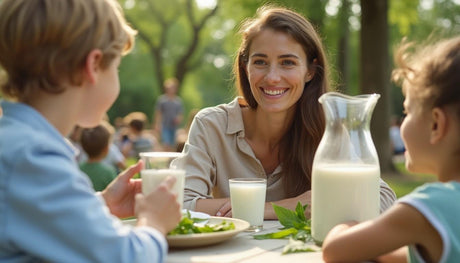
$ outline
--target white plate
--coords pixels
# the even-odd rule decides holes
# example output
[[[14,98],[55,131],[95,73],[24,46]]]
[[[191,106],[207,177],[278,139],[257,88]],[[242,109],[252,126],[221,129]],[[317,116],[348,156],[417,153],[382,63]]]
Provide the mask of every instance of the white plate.
[[[209,218],[210,218],[210,215],[201,212],[197,212],[185,209],[181,209],[183,210],[181,211],[183,215],[188,211],[190,212],[190,217],[193,218],[201,219],[205,220],[196,224],[200,224],[199,225],[203,224],[203,225],[207,223]],[[137,222],[137,219],[133,218],[129,219],[123,219],[122,222],[127,225],[136,226]]]
[[[209,219],[207,224],[213,225],[222,223],[224,221],[233,222],[235,226],[235,229],[218,232],[204,233],[191,234],[168,236],[166,238],[170,247],[182,248],[189,247],[195,247],[208,245],[215,244],[225,241],[233,237],[239,233],[249,228],[250,224],[246,221],[239,219],[223,217],[215,217],[211,216]]]
[[[213,225],[222,223],[224,220],[228,222],[233,222],[235,226],[235,229],[218,232],[205,233],[189,234],[169,236],[169,234],[166,238],[170,247],[178,248],[195,247],[210,245],[219,243],[227,240],[233,237],[239,233],[249,228],[250,224],[246,221],[239,219],[223,217],[216,217],[210,216],[207,224]],[[137,219],[130,219],[126,220],[123,220],[123,223],[130,225],[135,226]]]

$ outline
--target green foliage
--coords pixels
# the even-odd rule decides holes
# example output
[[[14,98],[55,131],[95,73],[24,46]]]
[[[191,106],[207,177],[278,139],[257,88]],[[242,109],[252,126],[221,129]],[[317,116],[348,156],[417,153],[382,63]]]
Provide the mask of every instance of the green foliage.
[[[435,175],[425,174],[412,174],[407,171],[405,167],[405,163],[403,162],[396,162],[395,166],[400,174],[394,175],[382,175],[383,178],[389,185],[394,191],[397,197],[399,198],[406,195],[411,192],[417,187],[423,185],[424,183],[436,181],[437,179]]]
[[[399,30],[400,34],[406,35],[410,32],[410,28],[418,22],[418,13],[417,8],[419,4],[419,0],[403,0],[405,1],[397,0],[390,0],[389,16],[388,14],[389,19],[389,23],[396,26]]]
[[[122,62],[119,69],[120,85],[120,94],[112,107],[110,108],[108,113],[110,120],[112,120],[117,117],[123,117],[133,111],[139,111],[144,112],[147,116],[151,117],[153,112],[156,99],[160,93],[158,87],[155,86],[155,82],[151,78],[151,74],[148,74],[152,68],[151,60],[144,56],[140,50],[137,48],[130,54],[123,58]],[[142,68],[138,66],[142,64]]]
[[[289,242],[283,250],[283,254],[291,253],[304,252],[308,252],[315,251],[311,246],[306,244],[306,242],[311,240],[311,220],[305,218],[305,210],[308,205],[302,206],[299,201],[294,211],[285,208],[272,203],[272,205],[280,223],[284,227],[279,231],[266,234],[253,235],[254,239],[260,240],[267,239],[280,239],[289,238]]]
[[[125,9],[125,13],[128,19],[139,32],[134,53],[125,58],[120,69],[120,81],[122,85],[122,91],[119,97],[131,97],[129,98],[119,98],[108,114],[112,117],[123,115],[130,111],[137,110],[144,111],[151,119],[156,99],[161,93],[161,80],[170,77],[175,76],[179,60],[184,54],[190,44],[193,29],[186,14],[186,0],[173,0],[164,2],[152,0],[119,0]],[[198,46],[187,64],[189,70],[181,84],[179,95],[183,98],[186,111],[184,115],[192,108],[200,108],[225,102],[227,98],[227,88],[225,79],[230,75],[229,66],[218,67],[214,66],[214,60],[220,57],[224,58],[227,65],[232,63],[228,56],[229,51],[225,50],[230,30],[229,26],[223,26],[226,22],[218,17],[212,17],[200,32]],[[200,21],[209,9],[198,9],[196,5],[192,5],[194,21]],[[159,48],[161,64],[157,65],[158,60],[153,56],[154,49]],[[139,96],[144,93],[144,97]]]
[[[200,35],[200,42],[190,61],[192,68],[184,78],[180,94],[185,104],[186,114],[190,109],[207,107],[230,101],[235,95],[232,72],[233,57],[241,40],[237,34],[240,24],[245,18],[253,17],[257,8],[267,3],[289,7],[303,14],[317,26],[322,37],[331,66],[331,70],[334,86],[341,86],[337,64],[339,54],[338,49],[338,42],[340,30],[340,20],[338,14],[326,13],[326,6],[336,3],[342,3],[328,0],[309,1],[287,0],[217,0],[219,7],[215,16],[208,20]],[[458,20],[460,5],[453,0],[436,0],[431,7],[422,4],[421,0],[389,0],[390,56],[393,47],[405,36],[412,40],[423,40],[432,35],[436,38],[460,34],[460,24]],[[160,10],[164,17],[173,21],[166,37],[167,44],[161,52],[164,64],[162,70],[165,78],[174,75],[174,66],[189,42],[193,31],[185,16],[185,0],[158,1],[154,0],[119,0],[123,7],[128,18],[136,22],[132,25],[145,31],[154,44],[159,44],[161,31],[165,28],[160,23],[159,16],[152,13],[150,5]],[[121,92],[119,98],[109,112],[109,117],[123,116],[132,111],[139,110],[144,112],[151,118],[156,99],[161,92],[155,67],[148,44],[138,35],[134,52],[123,59],[120,71]],[[352,95],[359,93],[359,76],[360,34],[359,27],[350,29],[349,50],[349,89],[346,91]],[[391,85],[392,114],[401,114],[403,98],[399,87]],[[349,20],[360,21],[359,0],[350,0],[353,7]],[[193,11],[197,20],[203,17],[210,9],[199,9],[194,4]],[[216,66],[220,60],[223,64]]]

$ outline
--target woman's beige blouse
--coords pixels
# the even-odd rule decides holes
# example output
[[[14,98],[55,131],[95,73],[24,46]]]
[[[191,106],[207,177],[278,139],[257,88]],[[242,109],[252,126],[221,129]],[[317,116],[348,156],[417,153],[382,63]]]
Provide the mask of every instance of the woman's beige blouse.
[[[183,151],[184,155],[177,161],[184,166],[186,173],[184,200],[184,208],[194,210],[198,199],[217,198],[225,198],[230,196],[228,180],[232,178],[267,178],[267,186],[266,201],[276,201],[289,197],[282,186],[282,169],[279,165],[272,174],[266,174],[262,165],[255,156],[251,148],[245,139],[243,120],[239,101],[243,98],[235,98],[232,102],[201,110],[195,117],[192,123],[189,135]],[[392,205],[396,198],[394,191],[381,179],[381,212]]]

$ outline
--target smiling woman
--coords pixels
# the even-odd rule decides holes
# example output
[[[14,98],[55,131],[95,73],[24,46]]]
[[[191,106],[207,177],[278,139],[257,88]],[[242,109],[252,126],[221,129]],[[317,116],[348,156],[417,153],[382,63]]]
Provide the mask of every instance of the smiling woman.
[[[271,203],[294,210],[299,201],[303,204],[310,204],[311,171],[314,154],[323,134],[325,126],[324,115],[317,99],[329,89],[328,73],[329,70],[321,41],[313,26],[303,17],[292,10],[268,6],[258,9],[256,18],[245,20],[241,28],[242,42],[237,53],[234,69],[237,90],[240,96],[229,103],[201,110],[195,117],[182,156],[186,177],[184,200],[184,207],[214,215],[232,216],[229,198],[229,179],[237,177],[262,178],[267,179],[266,201],[264,215],[266,219],[277,219]],[[382,206],[386,209],[395,199],[394,192],[381,180]],[[307,208],[306,216],[311,212]]]
[[[307,60],[306,55],[301,45],[290,36],[282,32],[275,31],[271,29],[266,29],[253,39],[249,52],[249,59],[247,65],[247,72],[252,93],[259,107],[264,108],[264,111],[257,111],[261,113],[268,112],[280,112],[284,110],[289,110],[295,113],[296,102],[300,99],[305,85],[313,76],[315,70],[308,70]]]

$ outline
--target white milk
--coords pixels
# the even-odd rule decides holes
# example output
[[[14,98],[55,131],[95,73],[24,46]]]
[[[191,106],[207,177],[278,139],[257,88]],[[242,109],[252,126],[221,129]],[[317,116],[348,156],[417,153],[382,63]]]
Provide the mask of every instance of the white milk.
[[[147,169],[141,170],[142,186],[142,190],[143,194],[148,194],[154,190],[168,175],[174,176],[177,179],[172,189],[173,192],[177,194],[177,200],[182,209],[183,201],[184,190],[185,176],[185,170],[175,169]]]
[[[337,224],[347,221],[354,220],[359,222],[374,218],[379,215],[380,205],[380,171],[378,166],[372,165],[359,165],[355,166],[335,165],[314,167],[312,173],[312,209],[311,213],[312,235],[313,239],[317,242],[322,243],[330,229]]]
[[[263,225],[266,190],[266,182],[229,182],[230,190],[231,201],[232,211],[232,217],[235,218],[242,219],[250,223],[251,227],[256,226],[256,227]]]

